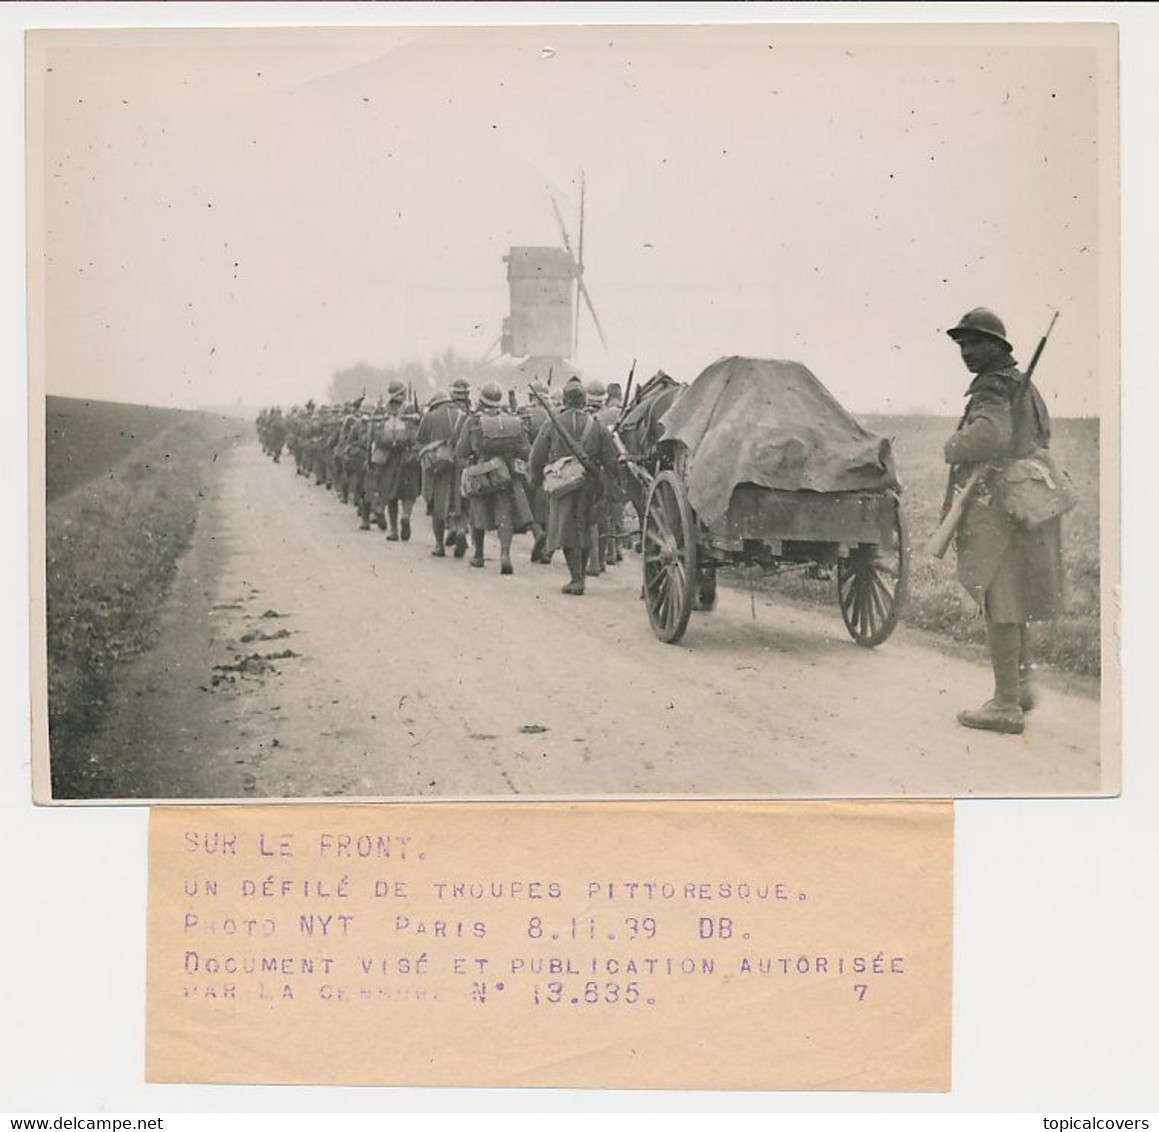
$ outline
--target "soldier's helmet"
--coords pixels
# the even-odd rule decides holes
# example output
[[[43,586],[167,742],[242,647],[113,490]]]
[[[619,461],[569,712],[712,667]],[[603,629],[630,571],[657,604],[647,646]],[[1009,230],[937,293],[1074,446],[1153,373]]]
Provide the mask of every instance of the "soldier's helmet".
[[[583,384],[578,377],[571,377],[564,386],[562,399],[565,407],[570,408],[584,408],[587,403],[587,394]]]
[[[407,387],[405,383],[398,379],[394,379],[389,383],[387,392],[390,402],[400,401],[405,398],[407,391]]]
[[[965,335],[974,334],[994,339],[1003,344],[1009,350],[1013,349],[1006,336],[1006,329],[1000,318],[988,308],[977,307],[964,314],[957,325],[946,332],[955,342]]]
[[[622,398],[623,391],[622,386],[619,382],[612,382],[607,385],[606,393],[609,400]]]
[[[598,408],[602,407],[606,398],[606,389],[604,384],[596,379],[592,379],[587,384],[585,389],[588,407],[594,408]]]
[[[450,394],[445,390],[440,388],[435,390],[428,402],[427,407],[428,410],[433,409],[440,405],[449,403],[451,399]]]
[[[451,385],[451,396],[461,399],[465,398],[471,389],[471,383],[466,377],[459,377],[454,380]]]
[[[498,408],[502,406],[503,402],[503,392],[500,386],[494,382],[489,382],[484,385],[480,391],[480,404],[486,407],[493,408]]]

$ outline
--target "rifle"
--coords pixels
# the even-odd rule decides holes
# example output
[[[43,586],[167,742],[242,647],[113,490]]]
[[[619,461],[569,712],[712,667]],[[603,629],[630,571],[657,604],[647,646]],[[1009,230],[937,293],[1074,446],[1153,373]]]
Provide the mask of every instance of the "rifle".
[[[634,358],[629,373],[625,387],[620,412],[614,425],[612,431],[617,432],[621,423],[628,411],[631,403],[630,401],[637,359]]]
[[[941,559],[947,551],[966,508],[973,496],[983,475],[993,468],[992,464],[986,463],[976,467],[957,495],[938,528],[927,541],[923,549],[926,554]],[[1025,375],[1024,384],[1028,386],[1059,315],[1056,309],[1045,333],[1039,341]]]
[[[571,455],[583,466],[586,475],[594,482],[598,483],[613,502],[622,502],[628,497],[620,484],[601,466],[597,465],[561,423],[548,401],[533,389],[529,389],[530,394],[545,410],[551,423]]]

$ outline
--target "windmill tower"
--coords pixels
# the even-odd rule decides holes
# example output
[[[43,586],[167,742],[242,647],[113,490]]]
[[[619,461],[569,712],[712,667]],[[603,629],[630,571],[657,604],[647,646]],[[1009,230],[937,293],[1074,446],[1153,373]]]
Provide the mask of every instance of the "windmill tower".
[[[607,348],[603,330],[583,278],[584,182],[581,174],[578,253],[574,251],[568,231],[554,196],[550,198],[564,246],[513,246],[505,257],[510,299],[510,316],[504,319],[500,353],[519,360],[517,368],[521,379],[547,379],[549,372],[558,380],[578,371],[574,363],[578,353],[581,305],[585,304],[602,344]]]

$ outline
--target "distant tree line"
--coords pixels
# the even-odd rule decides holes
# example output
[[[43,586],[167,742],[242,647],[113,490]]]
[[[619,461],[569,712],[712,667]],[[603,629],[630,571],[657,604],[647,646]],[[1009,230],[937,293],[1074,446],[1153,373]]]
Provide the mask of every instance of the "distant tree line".
[[[502,368],[466,357],[449,347],[426,362],[414,361],[376,366],[363,361],[334,371],[328,389],[328,402],[344,403],[355,399],[364,393],[369,401],[384,397],[392,380],[401,380],[412,388],[422,404],[438,389],[447,389],[456,377],[466,376],[475,388],[489,380],[502,380]]]

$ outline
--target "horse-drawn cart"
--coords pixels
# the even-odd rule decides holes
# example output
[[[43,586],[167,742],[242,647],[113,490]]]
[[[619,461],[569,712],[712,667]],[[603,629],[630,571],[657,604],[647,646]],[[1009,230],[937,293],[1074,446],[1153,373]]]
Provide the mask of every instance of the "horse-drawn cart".
[[[888,439],[873,435],[841,407],[806,368],[796,363],[735,358],[715,362],[691,385],[673,394],[667,383],[668,405],[645,441],[639,433],[624,452],[641,521],[645,602],[654,633],[666,643],[681,640],[693,608],[708,610],[715,604],[716,570],[722,567],[748,566],[772,574],[804,569],[817,578],[836,574],[839,607],[848,632],[858,644],[870,648],[889,638],[905,597],[908,568],[908,541]],[[649,400],[646,385],[635,408]]]

